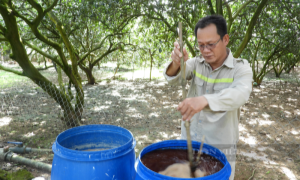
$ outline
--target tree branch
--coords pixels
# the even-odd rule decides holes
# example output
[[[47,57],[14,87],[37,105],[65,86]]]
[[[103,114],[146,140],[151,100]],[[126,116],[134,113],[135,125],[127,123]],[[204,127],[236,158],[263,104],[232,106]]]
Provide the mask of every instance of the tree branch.
[[[228,3],[225,4],[225,5],[227,9],[228,14],[228,18],[229,20],[227,22],[227,33],[229,34],[233,20],[232,16],[232,12],[230,7]]]
[[[262,0],[255,12],[249,24],[244,38],[242,42],[234,54],[235,59],[236,58],[239,57],[242,52],[246,47],[252,36],[252,32],[256,23],[257,20],[261,12],[267,3],[268,0]]]
[[[2,32],[3,34],[6,30],[6,28],[0,24],[0,29]]]
[[[94,66],[105,57],[109,54],[119,49],[120,48],[115,47],[117,48],[115,48],[108,50],[93,62],[92,65]]]
[[[223,15],[223,11],[222,4],[223,6],[222,1],[223,0],[216,0],[216,6],[217,14],[221,15],[222,17]]]
[[[26,41],[23,40],[23,43],[29,47],[45,57],[47,57],[47,58],[52,60],[56,62],[58,65],[62,66],[62,65],[61,63],[57,61],[57,56],[54,56],[47,53],[42,50],[36,46],[35,46],[31,44]]]
[[[19,13],[15,8],[16,7],[12,4],[11,0],[10,3],[7,4],[11,9],[13,11],[14,15],[20,18],[26,22],[27,24],[31,24],[31,21],[24,16]]]
[[[56,5],[58,1],[59,0],[54,0],[54,2],[44,11],[44,15],[52,10]]]
[[[207,0],[207,4],[209,5],[209,9],[212,16],[213,14],[214,16],[215,12],[213,8],[213,6],[211,0]]]
[[[240,13],[249,3],[253,2],[253,0],[249,0],[246,2],[237,10],[232,19],[234,20]]]
[[[13,73],[17,75],[26,77],[23,73],[23,72],[18,71],[11,69],[5,67],[0,64],[0,70],[3,70],[4,71]]]
[[[56,25],[57,28],[60,33],[64,43],[69,53],[71,61],[72,61],[72,70],[74,74],[78,73],[77,69],[78,69],[77,65],[77,61],[79,61],[79,57],[69,39],[61,22],[53,13],[54,12],[50,12],[48,13],[47,13],[52,22]],[[76,84],[81,86],[82,85],[77,83],[79,82],[74,82],[77,80],[73,79],[73,84]],[[80,76],[78,75],[76,75],[76,79],[77,77],[80,82],[81,82]],[[65,61],[67,60],[63,61],[64,64],[68,62]]]
[[[4,37],[0,37],[0,42],[5,41],[9,41]]]

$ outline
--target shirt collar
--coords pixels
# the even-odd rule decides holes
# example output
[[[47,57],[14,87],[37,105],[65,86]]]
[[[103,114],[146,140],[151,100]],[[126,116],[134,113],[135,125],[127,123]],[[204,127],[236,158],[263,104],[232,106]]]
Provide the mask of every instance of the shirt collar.
[[[232,54],[230,49],[228,47],[227,49],[228,55],[227,57],[221,66],[225,65],[226,66],[230,68],[234,68],[233,61],[234,58]],[[205,60],[201,54],[200,57],[199,62],[201,62],[201,63],[205,62]]]
[[[229,51],[228,55],[226,59],[223,64],[224,65],[225,65],[230,68],[234,68],[233,60],[234,58],[232,54],[230,49],[228,48],[227,47],[227,51]]]

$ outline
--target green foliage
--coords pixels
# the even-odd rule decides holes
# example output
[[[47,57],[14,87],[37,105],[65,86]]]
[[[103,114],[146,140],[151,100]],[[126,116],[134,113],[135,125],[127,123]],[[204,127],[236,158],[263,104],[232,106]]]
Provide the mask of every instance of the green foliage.
[[[44,61],[43,57],[54,60],[68,76],[68,68],[63,65],[65,59],[71,59],[74,63],[72,68],[76,70],[76,63],[85,73],[91,83],[93,82],[93,67],[101,63],[111,62],[116,63],[118,67],[122,65],[139,67],[160,66],[169,60],[170,54],[173,48],[173,44],[178,38],[177,27],[179,21],[183,23],[183,40],[192,58],[200,53],[194,48],[197,44],[194,34],[194,27],[200,18],[210,14],[219,14],[224,16],[228,23],[228,33],[230,37],[229,47],[232,53],[249,60],[254,67],[255,77],[261,80],[267,72],[277,67],[279,71],[283,69],[288,72],[298,60],[299,49],[295,37],[299,37],[300,6],[298,1],[262,0],[258,1],[248,0],[235,1],[187,0],[182,1],[144,0],[139,1],[103,0],[99,1],[91,0],[81,0],[77,1],[67,0],[60,1],[51,11],[61,23],[66,35],[62,35],[55,22],[48,16],[44,16],[37,29],[47,38],[63,48],[64,56],[63,58],[54,46],[36,37],[31,28],[22,16],[31,21],[38,15],[38,10],[28,1],[22,1],[14,0],[14,9],[20,13],[18,17],[21,37],[27,42],[27,50],[30,58]],[[261,70],[257,67],[258,61],[262,61],[265,67]],[[40,2],[41,6],[46,9],[50,4]],[[0,43],[4,45],[3,39],[0,32]],[[3,49],[9,49],[10,45],[6,43]],[[4,22],[0,18],[0,24],[4,27]],[[30,55],[31,49],[35,50]],[[36,52],[40,53],[38,57]],[[260,6],[261,10],[257,11]]]

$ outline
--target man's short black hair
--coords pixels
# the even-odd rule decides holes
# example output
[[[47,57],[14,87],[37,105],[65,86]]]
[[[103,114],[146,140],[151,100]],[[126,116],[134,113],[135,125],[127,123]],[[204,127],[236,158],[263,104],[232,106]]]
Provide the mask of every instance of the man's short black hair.
[[[216,26],[217,30],[217,32],[220,36],[221,40],[223,39],[224,35],[228,34],[227,33],[227,25],[226,21],[223,16],[219,15],[209,15],[211,16],[207,16],[199,20],[196,25],[195,28],[194,32],[197,39],[197,30],[200,29],[204,28],[211,24],[214,24]]]

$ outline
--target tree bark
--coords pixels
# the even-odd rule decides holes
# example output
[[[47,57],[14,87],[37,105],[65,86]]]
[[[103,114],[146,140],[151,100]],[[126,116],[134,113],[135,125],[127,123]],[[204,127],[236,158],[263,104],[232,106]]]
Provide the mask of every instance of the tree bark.
[[[80,68],[84,71],[88,80],[87,84],[94,85],[96,82],[95,77],[93,75],[93,68],[94,66],[89,63],[89,67],[84,66],[81,64],[83,63],[79,64]]]

